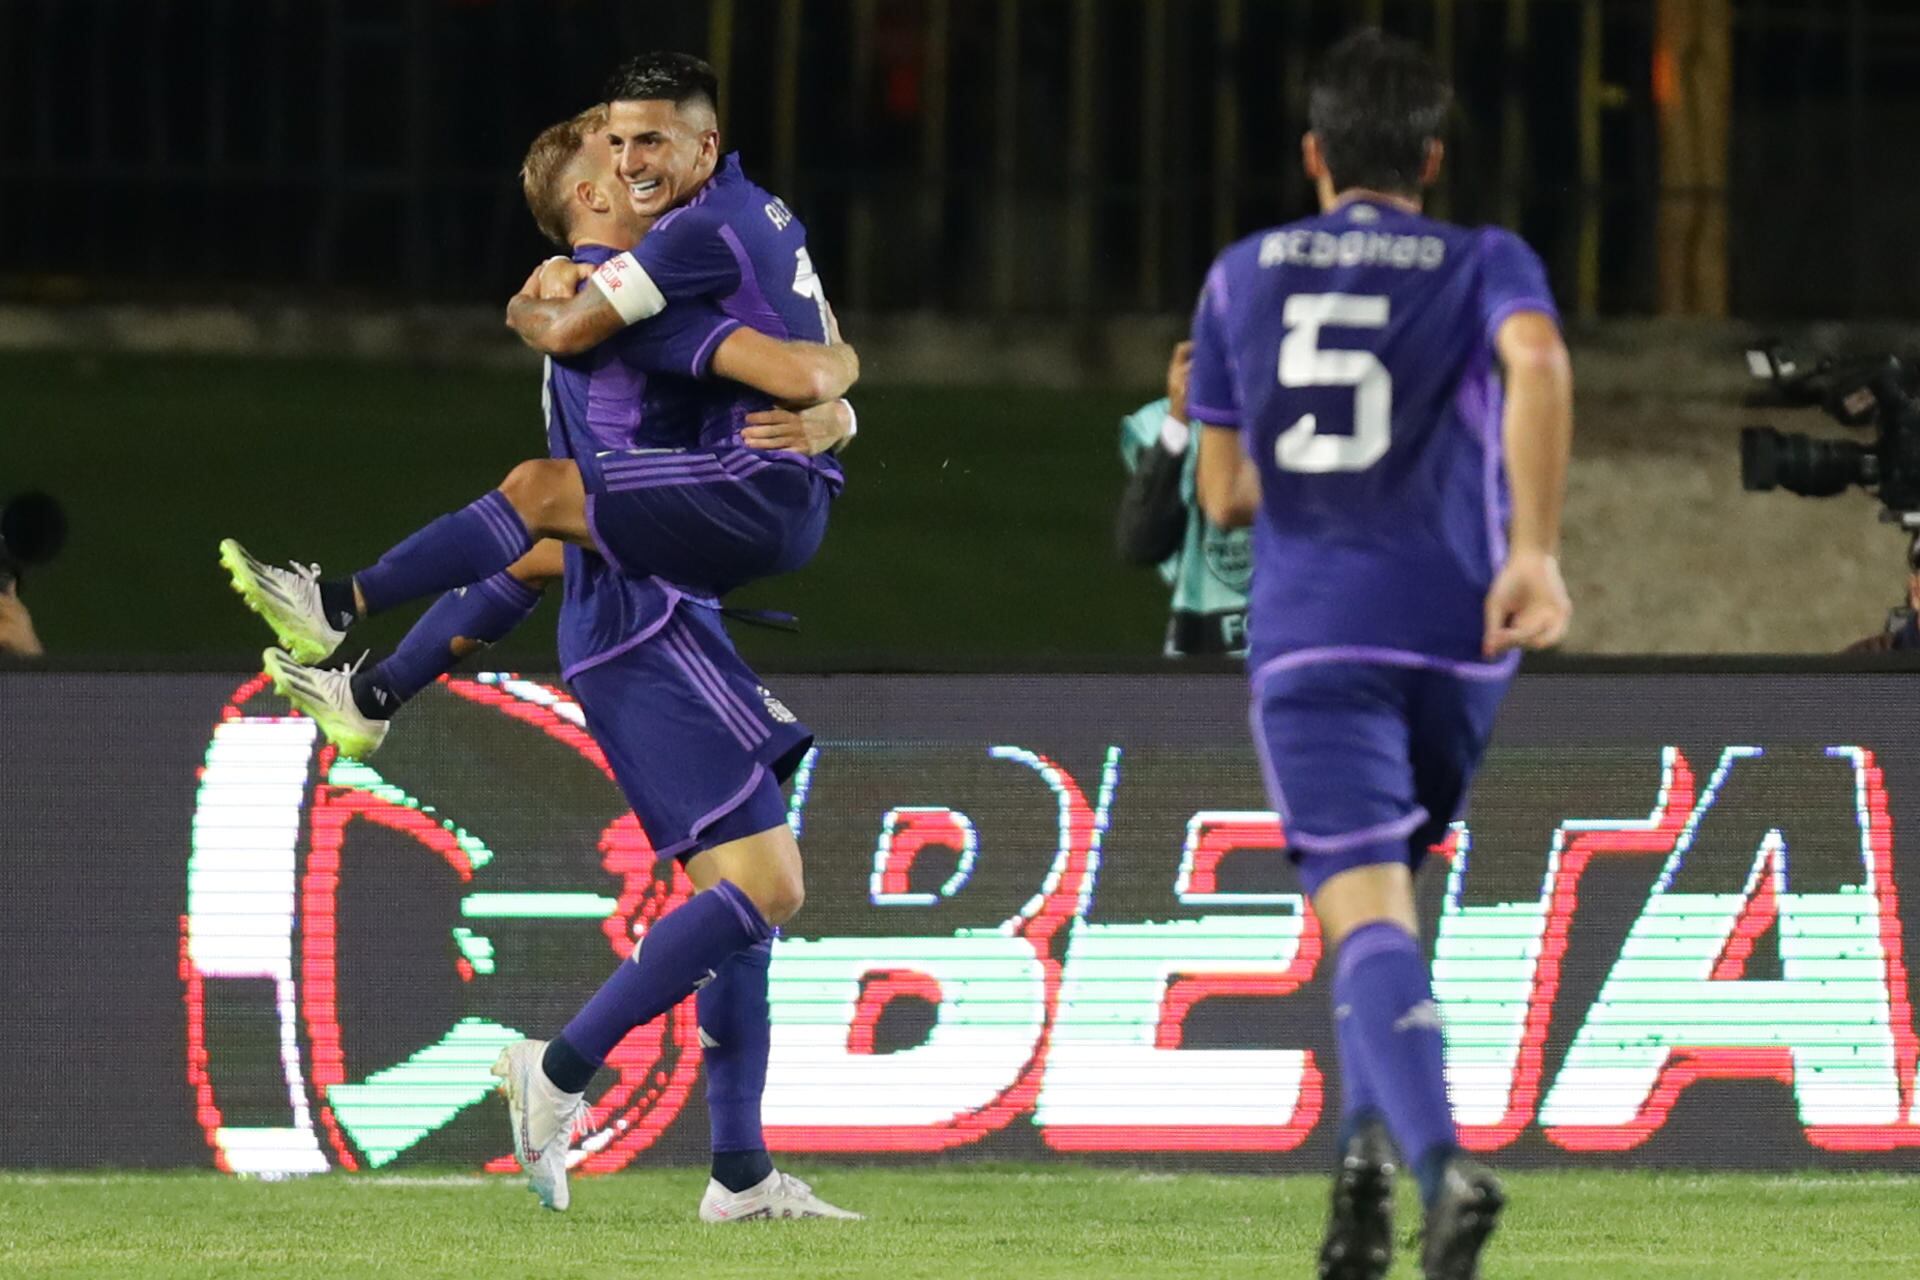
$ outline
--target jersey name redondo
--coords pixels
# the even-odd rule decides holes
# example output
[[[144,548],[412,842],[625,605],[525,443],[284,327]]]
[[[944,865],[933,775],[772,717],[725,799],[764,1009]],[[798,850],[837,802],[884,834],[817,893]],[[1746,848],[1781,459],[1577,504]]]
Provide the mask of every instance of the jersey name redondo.
[[[1505,556],[1507,504],[1501,438],[1503,400],[1494,340],[1501,323],[1520,310],[1557,316],[1541,263],[1523,241],[1501,228],[1458,228],[1385,203],[1354,199],[1322,215],[1250,236],[1223,251],[1210,270],[1194,316],[1189,415],[1209,425],[1237,428],[1259,475],[1263,500],[1255,521],[1249,632],[1253,666],[1290,653],[1487,668],[1480,658],[1485,594]]]

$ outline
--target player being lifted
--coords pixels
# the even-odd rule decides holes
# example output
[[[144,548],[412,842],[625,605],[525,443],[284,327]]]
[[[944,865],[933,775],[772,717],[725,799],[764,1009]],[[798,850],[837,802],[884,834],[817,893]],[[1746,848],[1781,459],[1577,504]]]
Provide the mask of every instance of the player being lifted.
[[[1460,228],[1421,216],[1421,192],[1438,176],[1450,87],[1413,46],[1366,31],[1331,50],[1313,83],[1303,162],[1320,195],[1321,215],[1249,237],[1225,250],[1212,266],[1196,309],[1189,413],[1204,425],[1197,485],[1210,518],[1255,526],[1250,629],[1251,724],[1271,801],[1284,820],[1291,855],[1335,953],[1333,1000],[1343,1098],[1339,1162],[1319,1274],[1329,1280],[1379,1280],[1390,1263],[1393,1144],[1417,1176],[1426,1212],[1422,1264],[1430,1280],[1470,1279],[1504,1203],[1498,1180],[1460,1152],[1447,1094],[1441,1024],[1417,930],[1411,874],[1458,813],[1523,648],[1550,646],[1563,636],[1571,610],[1555,557],[1571,431],[1571,372],[1542,268],[1530,249],[1506,230]]]
[[[660,855],[682,858],[699,894],[654,922],[630,957],[552,1041],[511,1045],[496,1066],[511,1104],[515,1149],[545,1205],[567,1207],[567,1154],[589,1081],[624,1035],[695,993],[722,986],[743,966],[758,969],[759,1013],[731,1000],[740,1035],[766,1034],[764,970],[772,931],[802,902],[801,864],[779,788],[811,737],[743,664],[717,621],[712,594],[804,559],[817,544],[840,473],[832,461],[756,452],[737,445],[748,411],[767,401],[688,378],[632,381],[650,348],[668,368],[677,359],[697,373],[708,351],[714,372],[743,334],[737,315],[810,345],[827,370],[794,399],[825,399],[841,392],[857,366],[844,346],[825,346],[831,320],[804,256],[804,231],[784,206],[729,165],[726,184],[677,180],[716,151],[713,74],[695,58],[647,54],[623,67],[610,97],[664,122],[666,158],[652,161],[683,199],[702,198],[708,237],[786,265],[795,286],[770,300],[713,295],[732,319],[687,300],[609,344],[633,359],[560,361],[549,367],[550,430],[570,460],[516,467],[524,482],[433,523],[350,580],[327,582],[241,560],[235,579],[281,635],[309,630],[323,649],[360,613],[498,573],[541,532],[569,542],[560,650],[564,671],[617,780]],[[764,1216],[851,1216],[820,1203],[803,1183],[772,1170],[763,1146],[737,1153],[758,1163],[710,1186],[701,1214],[712,1221]],[[734,1108],[757,1136],[761,1053],[741,1053],[740,1074],[753,1106]],[[672,744],[663,749],[659,727],[673,726]],[[578,256],[611,259],[611,248]]]
[[[379,749],[400,709],[468,656],[502,640],[526,620],[549,585],[564,580],[565,543],[544,537],[514,564],[472,586],[447,591],[420,617],[390,655],[376,664],[330,669],[314,667],[278,649],[267,652],[264,666],[283,692],[343,754],[364,759]],[[587,426],[593,445],[660,448],[692,442],[701,423],[683,413],[678,423],[662,417],[657,392],[701,371],[700,347],[718,338],[706,376],[723,376],[765,392],[792,394],[812,376],[819,354],[808,346],[778,343],[754,331],[732,337],[719,312],[704,302],[563,363],[543,381],[550,457],[572,459],[565,423],[584,389],[592,405]],[[562,261],[592,266],[641,241],[656,219],[634,212],[606,138],[608,111],[603,104],[544,130],[530,147],[521,170],[525,197],[544,235],[573,254]],[[771,407],[747,414],[742,439],[753,448],[814,454],[837,449],[851,437],[854,416],[845,400],[799,411]],[[261,610],[273,613],[275,597],[308,598],[308,574],[262,566],[235,543],[229,557],[243,569],[236,581],[262,598]],[[313,663],[318,648],[332,641],[325,617],[297,610],[284,623]],[[597,562],[573,592],[585,606],[600,583]],[[624,642],[624,617],[611,619],[608,643]],[[708,546],[696,523],[679,532]],[[613,592],[647,592],[650,587],[619,584]],[[563,399],[556,414],[552,393],[557,386]],[[689,508],[688,516],[716,514]],[[560,284],[570,294],[577,281]]]

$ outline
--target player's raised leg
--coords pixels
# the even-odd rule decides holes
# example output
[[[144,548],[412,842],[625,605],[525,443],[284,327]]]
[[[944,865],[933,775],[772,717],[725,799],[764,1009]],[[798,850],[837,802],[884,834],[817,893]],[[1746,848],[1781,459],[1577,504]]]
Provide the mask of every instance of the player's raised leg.
[[[517,464],[500,486],[464,508],[439,518],[394,546],[374,564],[351,575],[350,582],[358,617],[370,616],[411,600],[482,581],[526,555],[540,537],[590,545],[585,519],[585,490],[577,466],[569,460],[541,459]]]
[[[374,564],[343,578],[324,578],[316,564],[277,570],[254,557],[232,539],[221,542],[221,560],[246,603],[270,625],[288,653],[305,664],[321,661],[336,649],[349,629],[361,619],[413,600],[482,582],[525,557],[541,537],[591,546],[585,518],[585,490],[576,465],[568,460],[539,459],[518,464],[499,487],[464,508],[438,518],[394,546]]]

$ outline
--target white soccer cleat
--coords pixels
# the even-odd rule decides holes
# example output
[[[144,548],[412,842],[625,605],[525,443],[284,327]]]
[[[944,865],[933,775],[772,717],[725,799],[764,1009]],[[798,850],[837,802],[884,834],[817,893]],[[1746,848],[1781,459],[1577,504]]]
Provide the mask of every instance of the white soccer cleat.
[[[262,656],[263,669],[272,679],[274,689],[315,722],[327,740],[345,757],[364,760],[379,748],[389,730],[389,722],[367,718],[359,709],[350,686],[360,663],[341,669],[319,669],[302,664],[280,649],[267,649]]]
[[[249,608],[267,622],[285,651],[302,663],[313,664],[328,658],[345,639],[345,632],[330,624],[320,599],[318,566],[293,564],[288,569],[276,568],[255,558],[233,539],[224,539],[219,546],[219,559],[230,575],[232,586]]]
[[[502,1081],[498,1089],[508,1101],[515,1155],[529,1176],[529,1187],[545,1208],[564,1212],[571,1202],[567,1178],[567,1160],[573,1134],[585,1111],[584,1094],[562,1092],[547,1077],[542,1067],[546,1041],[520,1040],[502,1050],[491,1070]]]
[[[864,1215],[836,1207],[819,1198],[806,1182],[775,1169],[764,1181],[742,1192],[732,1192],[711,1178],[699,1209],[700,1220],[711,1224],[756,1220],[812,1218],[863,1220]]]

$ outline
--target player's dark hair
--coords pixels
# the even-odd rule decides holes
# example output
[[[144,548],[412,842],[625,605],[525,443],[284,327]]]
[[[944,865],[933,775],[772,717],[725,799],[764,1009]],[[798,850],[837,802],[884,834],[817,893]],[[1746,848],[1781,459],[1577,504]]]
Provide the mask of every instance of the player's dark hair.
[[[637,54],[623,62],[608,79],[603,93],[606,102],[662,100],[671,101],[678,110],[697,103],[717,111],[719,91],[717,75],[708,63],[690,54],[666,51]]]
[[[1337,191],[1357,187],[1416,196],[1421,188],[1429,142],[1440,137],[1452,100],[1452,88],[1432,61],[1414,44],[1368,29],[1345,38],[1325,55],[1311,80],[1308,118]]]

